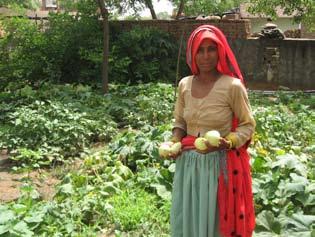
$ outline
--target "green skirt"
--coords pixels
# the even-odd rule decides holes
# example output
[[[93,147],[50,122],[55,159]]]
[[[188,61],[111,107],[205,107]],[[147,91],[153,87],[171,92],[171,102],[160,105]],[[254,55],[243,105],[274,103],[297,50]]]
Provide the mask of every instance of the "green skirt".
[[[220,237],[219,230],[219,224],[217,200],[217,196],[218,180],[221,166],[225,164],[226,153],[223,151],[212,152],[207,154],[201,154],[193,150],[189,150],[184,152],[176,161],[176,169],[174,177],[172,196],[171,219],[170,221],[172,237]]]

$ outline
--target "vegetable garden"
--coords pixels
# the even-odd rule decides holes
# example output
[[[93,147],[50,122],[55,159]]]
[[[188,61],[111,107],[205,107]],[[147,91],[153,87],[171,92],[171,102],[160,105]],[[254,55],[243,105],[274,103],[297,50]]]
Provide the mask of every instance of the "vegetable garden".
[[[0,151],[7,151],[12,164],[11,172],[28,174],[36,169],[55,173],[60,182],[56,187],[56,193],[51,200],[44,199],[31,178],[24,178],[19,199],[0,203],[0,236],[43,236],[169,236],[169,216],[173,174],[175,169],[174,161],[160,158],[158,154],[158,145],[170,138],[174,100],[174,83],[178,44],[165,33],[154,30],[134,29],[129,32],[117,32],[111,28],[109,68],[110,93],[103,95],[100,91],[100,68],[102,57],[102,33],[95,10],[89,1],[87,5],[78,5],[79,17],[72,17],[66,13],[50,14],[45,31],[24,18],[0,19],[0,23],[6,34],[0,41]],[[298,92],[280,92],[270,95],[251,91],[249,95],[257,125],[250,149],[257,225],[254,236],[261,237],[270,236],[315,237],[315,95]],[[180,72],[184,77],[188,72],[182,56]]]
[[[58,85],[46,83],[36,90],[26,86],[13,92],[9,91],[1,91],[1,147],[9,150],[17,172],[25,172],[41,167],[61,167],[79,157],[82,161],[78,169],[72,170],[60,175],[61,182],[52,201],[43,200],[30,180],[26,180],[18,200],[0,204],[0,236],[101,236],[111,232],[118,236],[169,236],[169,215],[174,161],[162,159],[158,156],[158,144],[169,138],[172,119],[172,108],[174,101],[174,90],[172,86],[163,83],[141,84],[135,86],[111,85],[111,93],[105,96],[89,86],[77,85]],[[257,130],[250,148],[257,219],[256,236],[314,236],[315,205],[314,160],[314,115],[314,95],[299,93],[278,93],[271,96],[250,92],[250,98],[257,125]]]

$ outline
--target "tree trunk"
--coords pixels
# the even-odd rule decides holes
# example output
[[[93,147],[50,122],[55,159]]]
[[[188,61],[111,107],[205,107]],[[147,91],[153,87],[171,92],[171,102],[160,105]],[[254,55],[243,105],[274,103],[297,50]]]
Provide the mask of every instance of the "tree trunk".
[[[104,94],[108,93],[108,68],[109,48],[109,29],[108,14],[109,16],[108,10],[107,10],[105,5],[104,0],[98,0],[98,2],[100,9],[102,18],[103,26],[103,54],[102,73],[102,90]]]
[[[152,19],[157,19],[157,18],[152,2],[152,0],[145,0],[145,4],[149,9],[151,13]]]
[[[178,20],[182,13],[183,13],[184,7],[184,0],[181,0],[180,3],[177,14],[175,19]]]

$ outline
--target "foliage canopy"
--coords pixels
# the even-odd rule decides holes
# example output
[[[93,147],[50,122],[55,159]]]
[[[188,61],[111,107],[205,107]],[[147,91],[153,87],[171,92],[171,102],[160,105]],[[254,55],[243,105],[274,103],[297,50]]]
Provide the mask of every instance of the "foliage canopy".
[[[277,8],[282,8],[285,14],[290,15],[294,15],[294,20],[297,22],[302,22],[311,27],[315,26],[315,0],[285,0],[287,1],[279,0],[250,0],[251,4],[252,4],[249,10],[253,13],[262,13],[273,18],[277,18]]]

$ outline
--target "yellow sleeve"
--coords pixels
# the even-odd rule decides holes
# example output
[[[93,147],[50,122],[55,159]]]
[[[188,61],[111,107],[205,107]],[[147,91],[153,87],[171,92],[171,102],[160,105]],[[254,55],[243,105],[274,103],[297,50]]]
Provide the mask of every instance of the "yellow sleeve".
[[[232,142],[232,146],[238,148],[245,144],[252,136],[255,130],[256,123],[253,116],[249,101],[248,96],[246,89],[243,85],[240,80],[235,80],[232,84],[230,92],[230,103],[232,110],[234,114],[238,119],[238,126],[235,132],[231,132],[226,138]]]
[[[183,117],[183,113],[185,105],[184,96],[183,94],[184,90],[183,80],[181,80],[178,87],[177,100],[176,98],[174,113],[173,113],[175,120],[175,121],[173,124],[173,128],[180,128],[186,131],[187,127],[186,122]]]

